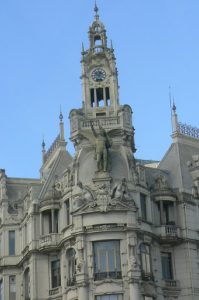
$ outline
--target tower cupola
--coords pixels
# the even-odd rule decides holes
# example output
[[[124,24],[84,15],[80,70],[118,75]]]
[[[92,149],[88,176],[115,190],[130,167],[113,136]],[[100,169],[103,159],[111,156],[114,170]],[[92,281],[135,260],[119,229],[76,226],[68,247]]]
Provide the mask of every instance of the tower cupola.
[[[99,10],[96,4],[94,9],[95,13],[95,19],[89,29],[89,35],[90,45],[90,49],[94,51],[95,52],[99,52],[104,50],[107,46],[107,39],[106,32],[104,24],[100,21],[98,12]]]
[[[81,75],[82,82],[83,100],[83,104],[84,112],[88,118],[94,118],[100,116],[116,116],[118,109],[119,105],[118,88],[118,75],[115,61],[115,57],[112,42],[109,48],[107,44],[107,39],[106,30],[104,25],[101,21],[99,15],[99,11],[96,3],[94,9],[95,13],[94,20],[89,28],[89,48],[86,50],[82,47],[82,58],[81,62],[82,66],[82,77]]]

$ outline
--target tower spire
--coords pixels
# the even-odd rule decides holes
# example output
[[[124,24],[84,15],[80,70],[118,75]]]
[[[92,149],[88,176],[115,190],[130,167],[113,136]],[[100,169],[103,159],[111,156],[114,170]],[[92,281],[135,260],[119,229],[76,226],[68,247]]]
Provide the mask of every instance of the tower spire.
[[[61,108],[61,105],[60,108],[60,113],[59,117],[60,121],[60,140],[64,140],[62,141],[66,140],[64,138],[64,129],[63,116]]]

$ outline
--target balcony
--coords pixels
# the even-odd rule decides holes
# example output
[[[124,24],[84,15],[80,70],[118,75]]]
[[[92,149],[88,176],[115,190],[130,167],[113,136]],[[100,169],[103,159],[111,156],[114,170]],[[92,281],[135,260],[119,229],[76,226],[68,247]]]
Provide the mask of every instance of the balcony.
[[[112,272],[98,272],[94,274],[94,279],[95,281],[99,280],[108,279],[120,279],[122,278],[122,274],[121,271],[114,271]]]
[[[159,227],[157,227],[156,232],[160,237],[162,242],[179,242],[181,240],[180,235],[180,228],[175,225],[163,225]]]
[[[50,290],[49,291],[49,296],[53,296],[61,293],[61,287],[58,287],[54,288]]]
[[[170,295],[178,297],[177,296],[179,295],[181,288],[180,289],[180,284],[179,280],[165,279],[162,284],[163,294],[166,296]]]
[[[40,249],[43,249],[51,247],[56,247],[59,243],[60,241],[60,237],[61,235],[57,233],[53,233],[43,236],[42,235],[39,241],[39,245]]]

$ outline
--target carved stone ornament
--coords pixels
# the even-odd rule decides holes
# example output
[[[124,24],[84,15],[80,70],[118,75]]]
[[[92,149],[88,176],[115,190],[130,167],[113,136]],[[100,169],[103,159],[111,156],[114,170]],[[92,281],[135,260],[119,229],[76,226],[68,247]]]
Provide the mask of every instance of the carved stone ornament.
[[[127,182],[126,183],[126,178],[123,178],[121,182],[115,185],[112,191],[111,198],[114,199],[124,201],[132,200],[132,197],[128,189]]]
[[[161,175],[160,175],[157,177],[156,178],[153,186],[154,190],[162,190],[169,189],[169,186],[168,181],[165,176]]]
[[[108,209],[108,207],[111,203],[111,199],[110,190],[109,186],[104,183],[99,185],[98,185],[96,193],[97,195],[97,206],[99,207],[102,212],[106,212]]]
[[[90,203],[90,207],[94,207],[94,198],[93,194],[91,190],[88,186],[83,186],[82,182],[78,182],[77,185],[77,187],[75,195],[73,197],[73,211],[77,210],[80,207],[87,203]]]
[[[5,170],[4,169],[0,169],[0,199],[7,199],[7,190],[6,181],[6,177]]]

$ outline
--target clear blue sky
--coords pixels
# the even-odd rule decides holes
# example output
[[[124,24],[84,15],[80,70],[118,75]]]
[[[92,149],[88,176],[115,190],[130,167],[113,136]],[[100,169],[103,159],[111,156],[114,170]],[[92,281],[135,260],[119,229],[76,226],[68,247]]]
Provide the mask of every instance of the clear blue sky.
[[[70,109],[81,107],[81,84],[80,79],[81,71],[80,60],[81,46],[82,40],[88,47],[88,38],[87,34],[89,26],[93,20],[93,12],[94,0],[0,0],[0,107],[1,111],[0,124],[0,168],[5,168],[8,176],[15,177],[39,177],[39,169],[41,165],[41,141],[44,133],[47,147],[48,148],[58,133],[59,123],[58,119],[60,103],[63,111],[65,126],[65,133],[69,151],[74,152],[73,148],[69,141],[69,122],[68,117]],[[168,87],[171,86],[176,101],[179,120],[199,127],[199,4],[197,0],[98,0],[98,5],[100,9],[100,16],[106,27],[108,38],[113,40],[119,73],[120,95],[120,102],[130,104],[134,110],[133,118],[136,131],[135,140],[137,149],[136,158],[160,160],[171,143],[171,130]]]

